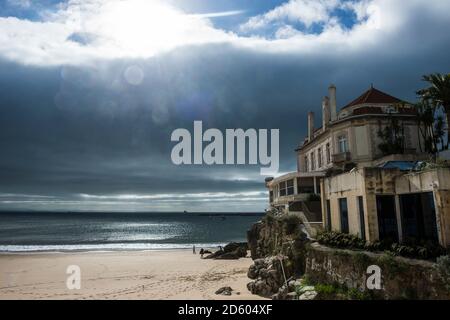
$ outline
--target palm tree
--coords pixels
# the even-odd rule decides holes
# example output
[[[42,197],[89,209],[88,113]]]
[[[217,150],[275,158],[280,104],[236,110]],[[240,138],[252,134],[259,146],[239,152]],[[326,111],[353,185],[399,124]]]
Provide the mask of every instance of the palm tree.
[[[446,116],[447,128],[447,136],[446,149],[448,149],[450,138],[450,74],[442,74],[436,73],[432,74],[423,76],[422,80],[428,82],[430,86],[427,88],[417,91],[417,94],[421,96],[422,100],[431,102],[435,109],[442,108]]]

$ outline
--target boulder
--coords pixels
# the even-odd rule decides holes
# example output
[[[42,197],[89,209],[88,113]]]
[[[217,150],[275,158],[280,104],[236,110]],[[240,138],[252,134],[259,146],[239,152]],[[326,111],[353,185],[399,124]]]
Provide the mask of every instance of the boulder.
[[[255,281],[250,281],[252,282],[247,283],[247,288],[253,295],[255,291]]]
[[[263,280],[258,280],[255,282],[254,291],[256,291],[251,293],[257,294],[263,296],[269,296],[272,292],[272,288]]]
[[[226,260],[235,260],[240,258],[241,256],[233,252],[228,252],[230,253],[224,253],[216,256],[216,257],[213,258],[219,260],[221,259]]]
[[[205,259],[214,259],[223,254],[224,253],[223,250],[219,250],[215,252],[206,256],[206,257],[203,258]]]
[[[299,300],[314,300],[316,298],[317,294],[317,292],[313,290],[309,291],[307,291],[300,295]]]
[[[255,259],[254,261],[254,265],[258,268],[260,268],[265,265],[265,259],[261,258],[259,259]]]
[[[280,257],[276,256],[277,257],[268,257],[254,260],[254,264],[249,268],[248,273],[249,278],[254,279],[253,284],[249,284],[249,289],[252,293],[267,297],[273,296],[277,299],[285,299],[288,292],[296,290],[289,290],[289,286],[284,286],[284,277],[280,262]],[[281,257],[281,261],[285,262],[284,257]]]
[[[313,286],[304,286],[299,289],[299,294],[302,295],[303,293],[315,291],[315,287]]]
[[[286,300],[298,300],[298,297],[296,292],[289,292],[286,296]]]
[[[233,289],[231,287],[227,286],[223,287],[222,287],[215,292],[216,295],[225,295],[230,296],[232,293]]]
[[[258,270],[255,264],[254,264],[250,266],[248,271],[247,274],[248,278],[252,279],[253,280],[257,279],[258,275]]]
[[[248,244],[245,242],[232,242],[228,244],[223,248],[223,251],[226,253],[230,252],[234,252],[238,250],[245,251],[245,253],[248,249]]]
[[[286,299],[289,292],[288,293],[288,288],[285,286],[281,286],[278,291],[278,292],[272,295],[271,298],[274,300],[284,300]]]
[[[204,259],[224,259],[231,260],[238,259],[247,255],[247,250],[248,246],[247,243],[244,243],[232,242],[228,244],[224,247],[224,248],[206,256]]]
[[[260,269],[259,270],[259,276],[264,279],[265,279],[269,278],[269,274],[267,269],[266,268],[262,268]]]

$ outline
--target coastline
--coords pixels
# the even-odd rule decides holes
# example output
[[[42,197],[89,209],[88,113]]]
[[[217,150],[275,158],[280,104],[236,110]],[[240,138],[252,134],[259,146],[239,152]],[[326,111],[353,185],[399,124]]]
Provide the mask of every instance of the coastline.
[[[29,252],[0,252],[0,299],[139,299],[172,299],[179,300],[202,299],[264,299],[250,293],[245,285],[251,280],[247,278],[247,271],[252,262],[251,258],[242,258],[238,260],[223,260],[201,259],[198,253],[194,255],[190,249],[156,249],[158,250],[130,251]],[[69,290],[65,284],[69,276],[66,271],[69,265],[76,265],[80,267],[81,273],[81,289]],[[231,296],[216,295],[214,291],[225,286],[230,286],[234,290]]]
[[[139,245],[133,244],[129,246],[122,246],[124,245],[115,246],[111,244],[91,245],[47,245],[43,246],[35,245],[0,245],[0,255],[9,253],[14,254],[21,253],[25,254],[40,253],[72,253],[95,252],[126,252],[149,251],[172,251],[176,250],[185,251],[191,251],[194,244],[198,251],[201,248],[215,251],[219,249],[219,247],[223,247],[228,243],[222,242],[218,243],[183,244],[172,244],[170,243],[156,246],[153,244],[149,244]],[[240,241],[230,241],[233,242],[245,242],[245,240]]]

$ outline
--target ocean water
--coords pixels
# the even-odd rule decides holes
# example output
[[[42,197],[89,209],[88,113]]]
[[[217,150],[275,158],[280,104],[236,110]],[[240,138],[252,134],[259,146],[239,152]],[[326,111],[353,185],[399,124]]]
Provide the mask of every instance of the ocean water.
[[[246,241],[246,232],[252,224],[260,219],[263,214],[165,213],[96,213],[28,212],[0,212],[0,252],[66,251],[93,251],[175,249],[197,247],[215,247],[234,241]]]

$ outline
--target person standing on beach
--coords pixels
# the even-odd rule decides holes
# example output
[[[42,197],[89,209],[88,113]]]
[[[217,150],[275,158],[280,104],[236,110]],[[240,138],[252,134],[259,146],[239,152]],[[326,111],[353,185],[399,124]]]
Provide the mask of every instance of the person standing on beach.
[[[193,245],[193,254],[196,254],[195,245]]]

